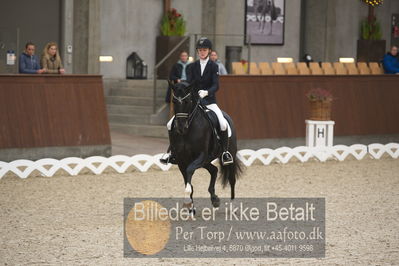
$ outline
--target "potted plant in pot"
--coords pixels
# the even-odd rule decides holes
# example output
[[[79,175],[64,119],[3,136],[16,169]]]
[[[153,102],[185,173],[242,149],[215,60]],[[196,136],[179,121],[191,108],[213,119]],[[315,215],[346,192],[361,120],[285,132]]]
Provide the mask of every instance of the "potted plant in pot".
[[[360,0],[369,6],[368,17],[364,19],[361,23],[361,38],[357,44],[357,61],[372,62],[379,62],[385,53],[385,49],[386,41],[382,39],[382,35],[381,28],[380,24],[375,15],[375,7],[379,6],[383,4],[383,0]]]
[[[306,95],[306,96],[309,100],[310,106],[310,110],[309,119],[311,120],[324,121],[331,120],[331,109],[332,105],[333,97],[330,91],[320,88],[314,88],[316,89],[311,89]]]
[[[186,23],[184,19],[182,14],[178,12],[175,8],[170,9],[163,15],[160,26],[160,36],[157,36],[156,43],[156,64],[159,62],[183,39],[186,32]],[[180,51],[184,50],[189,51],[189,40],[188,40],[178,49],[159,67],[158,72],[158,77],[163,79],[167,79],[171,68],[178,60]]]

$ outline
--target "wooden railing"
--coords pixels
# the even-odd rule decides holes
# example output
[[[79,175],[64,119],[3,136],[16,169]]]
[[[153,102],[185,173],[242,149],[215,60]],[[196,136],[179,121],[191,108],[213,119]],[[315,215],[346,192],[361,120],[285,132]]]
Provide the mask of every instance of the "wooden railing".
[[[305,95],[309,89],[319,87],[331,90],[335,99],[332,106],[332,118],[335,122],[334,134],[337,136],[368,135],[399,134],[399,75],[334,75],[324,76],[302,75],[270,76],[228,75],[220,77],[220,88],[217,94],[218,103],[222,109],[231,115],[237,129],[237,134],[240,139],[283,138],[305,137],[305,121],[308,117],[309,103]]]
[[[111,145],[109,126],[103,92],[102,77],[97,75],[0,75],[0,149],[15,148],[26,148],[60,146]]]

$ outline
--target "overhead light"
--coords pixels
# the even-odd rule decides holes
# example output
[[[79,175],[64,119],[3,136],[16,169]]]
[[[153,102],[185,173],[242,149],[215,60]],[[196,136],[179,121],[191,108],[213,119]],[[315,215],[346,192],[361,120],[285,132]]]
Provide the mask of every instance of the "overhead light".
[[[113,61],[113,57],[111,56],[99,56],[99,61],[102,62],[111,62]]]
[[[277,60],[277,62],[282,63],[291,63],[293,62],[293,58],[289,57],[278,57]]]
[[[339,58],[339,62],[342,63],[354,63],[355,61],[355,59],[353,58]]]

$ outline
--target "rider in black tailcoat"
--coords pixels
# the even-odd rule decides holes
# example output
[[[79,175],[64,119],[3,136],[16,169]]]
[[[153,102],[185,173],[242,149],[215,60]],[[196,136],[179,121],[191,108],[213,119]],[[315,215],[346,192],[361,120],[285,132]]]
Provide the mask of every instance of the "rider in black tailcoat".
[[[196,48],[200,59],[189,65],[187,71],[187,79],[188,83],[197,83],[198,93],[201,98],[204,105],[215,113],[219,121],[223,151],[222,158],[222,164],[227,165],[233,163],[233,158],[228,149],[228,143],[229,139],[228,132],[228,122],[224,117],[222,112],[216,103],[216,93],[219,88],[219,80],[218,65],[208,58],[212,48],[212,42],[204,37],[197,42]],[[172,153],[166,158],[161,160],[162,163],[176,163],[176,159]],[[171,129],[174,118],[174,117],[168,122],[167,127],[169,132],[169,136],[171,136]]]
[[[216,104],[216,97],[215,93],[219,90],[219,86],[218,65],[214,62],[212,60],[208,60],[202,75],[201,74],[201,64],[199,59],[189,66],[187,73],[187,82],[191,84],[196,81],[198,81],[198,90],[206,90],[209,94],[201,100],[205,105]]]

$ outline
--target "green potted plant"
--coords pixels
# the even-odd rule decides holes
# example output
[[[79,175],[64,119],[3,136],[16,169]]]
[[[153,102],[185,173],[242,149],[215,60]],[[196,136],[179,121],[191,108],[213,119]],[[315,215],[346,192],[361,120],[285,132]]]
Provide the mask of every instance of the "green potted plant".
[[[161,23],[161,34],[164,36],[184,36],[184,35],[186,31],[186,23],[181,13],[177,12],[177,10],[173,8],[173,9],[169,10],[163,17]]]
[[[332,102],[334,98],[330,91],[320,88],[314,88],[307,92],[306,96],[309,100],[310,106],[310,110],[309,119],[311,120],[315,120],[322,121],[331,120],[331,114]]]
[[[382,39],[382,35],[381,26],[375,15],[374,9],[379,6],[383,4],[383,0],[360,0],[368,6],[369,10],[368,17],[361,21],[360,28],[361,37],[358,41],[357,46],[357,61],[374,62],[380,61],[385,53],[385,49],[386,41]]]
[[[156,43],[156,64],[162,60],[178,43],[182,41],[186,32],[186,22],[184,19],[182,14],[178,12],[175,8],[171,8],[163,16],[161,20],[160,27],[160,36],[157,36]],[[188,40],[178,49],[159,67],[158,72],[158,77],[162,79],[167,79],[171,68],[179,59],[180,51],[184,50],[189,51],[189,40]]]

